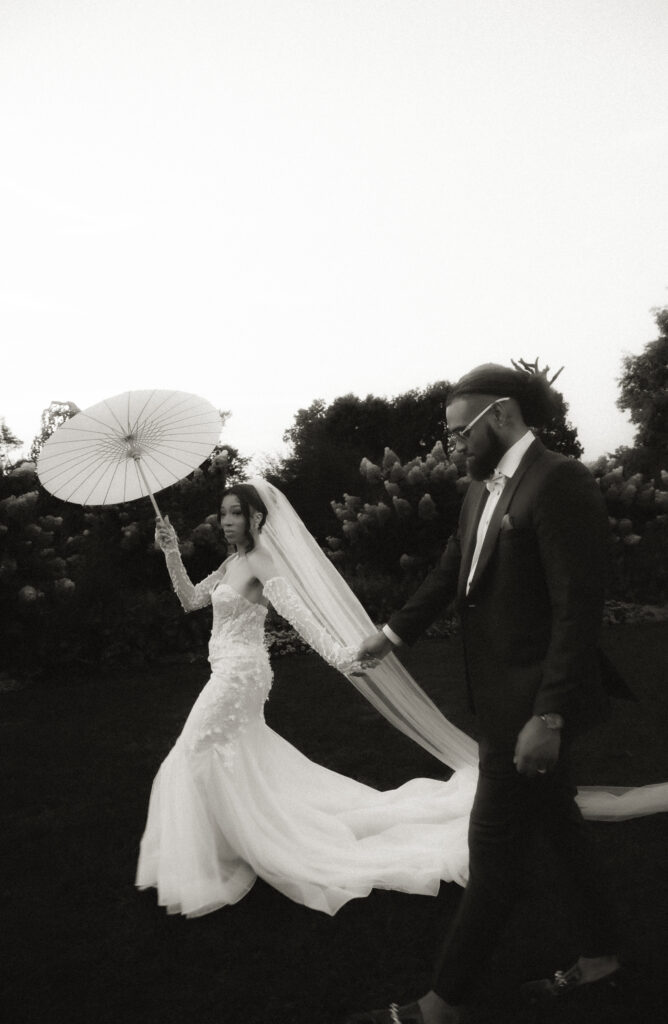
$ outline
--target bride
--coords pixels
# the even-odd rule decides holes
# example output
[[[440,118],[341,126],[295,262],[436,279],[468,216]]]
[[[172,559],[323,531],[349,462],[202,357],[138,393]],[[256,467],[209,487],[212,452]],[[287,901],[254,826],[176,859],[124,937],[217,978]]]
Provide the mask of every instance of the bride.
[[[373,887],[435,896],[442,880],[465,883],[467,866],[467,823],[475,785],[475,743],[448,723],[396,661],[355,663],[354,655],[372,624],[281,493],[264,480],[232,487],[223,496],[219,519],[231,553],[214,573],[193,586],[181,561],[176,533],[166,518],[157,522],[156,539],[163,551],[175,591],[187,612],[213,604],[213,625],[209,645],[211,675],[192,708],[181,733],[154,780],[136,878],[138,888],[156,887],[158,902],[170,912],[195,917],[242,899],[258,876],[295,901],[333,915],[349,899],[367,895]],[[264,626],[269,602],[328,663],[343,673],[396,725],[441,758],[438,748],[438,718],[452,742],[449,760],[459,769],[448,782],[417,778],[390,792],[381,792],[312,762],[267,726],[263,709],[272,685],[272,673],[264,640]]]
[[[157,521],[156,534],[175,590],[186,612],[213,605],[213,625],[209,645],[210,677],[193,706],[180,735],[154,780],[136,876],[138,888],[156,887],[158,901],[170,912],[197,917],[241,900],[259,876],[290,899],[332,915],[346,902],[378,888],[435,896],[442,880],[466,885],[468,866],[467,826],[477,779],[477,744],[445,719],[392,653],[379,662],[354,660],[362,642],[374,629],[371,620],[279,490],[261,479],[231,487],[223,496],[219,517],[231,553],[214,573],[193,586],[182,563],[176,534],[167,519]],[[312,762],[266,725],[263,709],[272,685],[272,673],[264,640],[264,624],[270,603],[330,665],[343,674],[387,720],[454,771],[448,781],[416,778],[395,790],[381,792]],[[584,817],[615,821],[668,808],[667,785],[621,790],[592,787],[579,790],[578,800]]]

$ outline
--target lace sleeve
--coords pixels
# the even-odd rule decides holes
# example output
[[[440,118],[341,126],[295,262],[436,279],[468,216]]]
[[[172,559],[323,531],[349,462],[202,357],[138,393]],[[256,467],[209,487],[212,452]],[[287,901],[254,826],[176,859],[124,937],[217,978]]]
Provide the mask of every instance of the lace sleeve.
[[[282,577],[274,577],[264,584],[264,593],[278,613],[290,623],[307,643],[329,664],[344,674],[348,672],[357,664],[355,657],[357,650],[355,646],[345,647],[336,641],[327,630],[321,627],[311,612],[301,601],[288,581]]]
[[[189,612],[203,608],[211,602],[211,594],[214,587],[220,580],[221,576],[220,568],[196,584],[192,583],[183,564],[180,552],[177,547],[164,551],[166,564],[174,590],[184,610]]]

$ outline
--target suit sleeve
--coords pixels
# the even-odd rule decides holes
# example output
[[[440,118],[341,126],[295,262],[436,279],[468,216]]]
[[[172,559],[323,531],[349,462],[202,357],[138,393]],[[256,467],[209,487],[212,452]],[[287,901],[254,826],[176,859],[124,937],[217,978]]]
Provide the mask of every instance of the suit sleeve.
[[[400,611],[394,613],[386,625],[406,644],[413,644],[425,629],[430,625],[450,602],[456,594],[461,556],[459,531],[451,536],[444,552],[436,566]]]
[[[566,719],[577,712],[580,688],[591,683],[591,675],[597,672],[597,646],[601,627],[605,587],[608,522],[603,500],[590,472],[577,461],[560,462],[546,480],[537,501],[536,512],[536,531],[551,607],[550,637],[541,683],[534,702],[534,713],[561,712]]]

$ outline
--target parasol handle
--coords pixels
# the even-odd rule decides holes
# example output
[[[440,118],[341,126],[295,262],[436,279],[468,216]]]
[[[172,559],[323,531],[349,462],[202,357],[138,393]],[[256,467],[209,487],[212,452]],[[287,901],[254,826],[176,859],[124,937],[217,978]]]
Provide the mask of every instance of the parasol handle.
[[[140,456],[132,454],[139,474],[145,486],[154,509],[158,518],[162,521],[163,519],[162,515],[154,497],[143,469]]]

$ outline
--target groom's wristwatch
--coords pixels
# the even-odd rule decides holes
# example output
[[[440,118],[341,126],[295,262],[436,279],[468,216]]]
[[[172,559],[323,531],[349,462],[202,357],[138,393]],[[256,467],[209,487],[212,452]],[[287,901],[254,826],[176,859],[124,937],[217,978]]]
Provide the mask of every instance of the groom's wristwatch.
[[[538,716],[545,724],[548,729],[555,730],[563,728],[564,724],[564,719],[559,713],[546,713]]]

